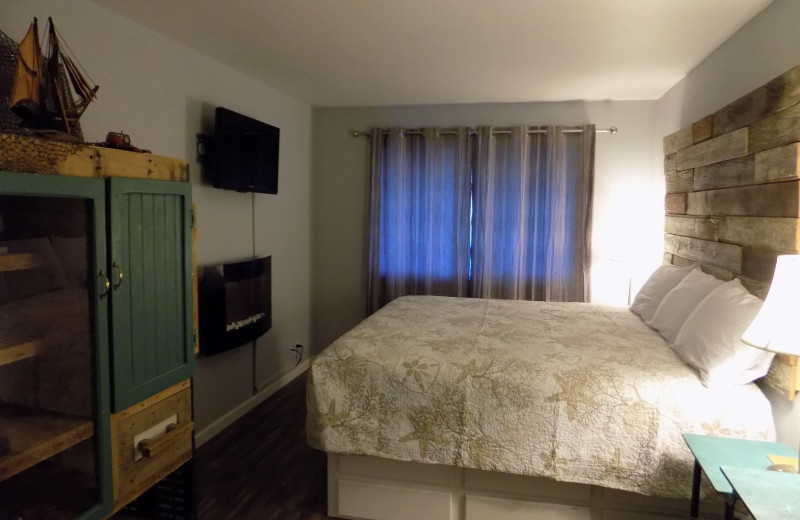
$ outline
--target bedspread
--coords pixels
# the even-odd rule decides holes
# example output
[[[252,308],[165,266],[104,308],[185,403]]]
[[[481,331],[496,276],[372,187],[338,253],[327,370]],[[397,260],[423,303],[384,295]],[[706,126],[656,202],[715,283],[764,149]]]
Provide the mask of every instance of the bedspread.
[[[662,338],[627,309],[580,303],[555,303],[427,297],[403,297],[387,305],[329,346],[313,361],[309,377],[307,434],[310,445],[331,453],[372,455],[386,458],[540,476],[661,496],[687,496],[691,487],[693,458],[680,436],[685,432],[773,440],[774,430],[769,402],[755,385],[708,389],[701,384],[698,375],[678,358]]]

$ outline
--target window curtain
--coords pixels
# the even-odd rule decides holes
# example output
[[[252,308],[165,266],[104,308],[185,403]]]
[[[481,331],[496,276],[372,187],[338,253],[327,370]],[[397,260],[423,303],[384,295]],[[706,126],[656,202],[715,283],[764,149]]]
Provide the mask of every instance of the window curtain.
[[[564,132],[560,126],[541,127],[544,133],[528,133],[526,127],[516,127],[505,133],[494,133],[490,127],[479,127],[473,191],[474,201],[472,263],[472,293],[473,297],[554,301],[589,301],[590,252],[595,130],[594,125],[587,125],[579,132]]]
[[[370,194],[368,252],[367,314],[371,314],[386,303],[400,296],[421,294],[468,297],[470,225],[471,142],[469,128],[458,129],[452,134],[441,135],[437,129],[428,128],[420,131],[392,129],[385,133],[378,129],[372,129],[370,156]]]

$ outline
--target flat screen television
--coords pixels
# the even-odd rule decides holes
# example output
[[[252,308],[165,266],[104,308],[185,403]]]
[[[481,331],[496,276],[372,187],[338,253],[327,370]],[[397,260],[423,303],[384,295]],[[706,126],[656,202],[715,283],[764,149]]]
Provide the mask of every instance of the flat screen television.
[[[226,189],[244,192],[278,194],[278,176],[280,129],[273,126],[222,107],[217,107],[215,111],[215,122],[212,169],[212,181],[215,188]]]
[[[271,256],[254,259],[202,267],[198,286],[199,308],[199,344],[201,352],[207,356],[230,350],[254,340],[268,331],[271,327]]]

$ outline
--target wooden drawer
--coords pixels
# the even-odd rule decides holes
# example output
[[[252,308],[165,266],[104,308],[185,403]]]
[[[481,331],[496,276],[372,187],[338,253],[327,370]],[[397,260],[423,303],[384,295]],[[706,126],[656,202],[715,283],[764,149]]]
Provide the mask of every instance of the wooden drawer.
[[[121,508],[190,459],[192,455],[193,424],[191,410],[191,383],[187,380],[119,413],[111,415],[111,433],[112,469],[115,510]]]
[[[466,499],[466,520],[492,520],[496,519],[513,520],[535,520],[539,519],[558,520],[592,520],[591,509],[587,506],[576,506],[561,504],[502,498],[477,496],[467,494]]]
[[[447,491],[398,487],[389,485],[382,485],[371,483],[341,479],[338,483],[338,514],[346,518],[380,518],[386,520],[431,520],[448,519],[452,517],[452,504],[451,493]]]

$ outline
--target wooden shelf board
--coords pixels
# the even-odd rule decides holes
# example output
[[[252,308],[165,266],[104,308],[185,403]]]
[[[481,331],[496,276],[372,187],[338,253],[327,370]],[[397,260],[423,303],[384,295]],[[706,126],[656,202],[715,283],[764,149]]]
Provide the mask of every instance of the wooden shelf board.
[[[32,253],[23,253],[21,254],[12,254],[0,255],[0,272],[27,269],[37,267],[41,265],[38,256]]]
[[[179,159],[83,144],[64,143],[35,137],[0,132],[0,147],[5,153],[0,158],[0,170],[4,171],[47,174],[56,174],[91,178],[122,177],[179,181],[188,181],[188,167],[185,161]]]
[[[11,451],[0,458],[0,481],[7,479],[93,436],[93,421],[82,418],[5,404],[0,404],[0,435],[9,439]]]
[[[38,340],[29,342],[10,347],[4,348],[0,347],[0,366],[1,366],[28,358],[32,357],[38,354],[40,343]]]

